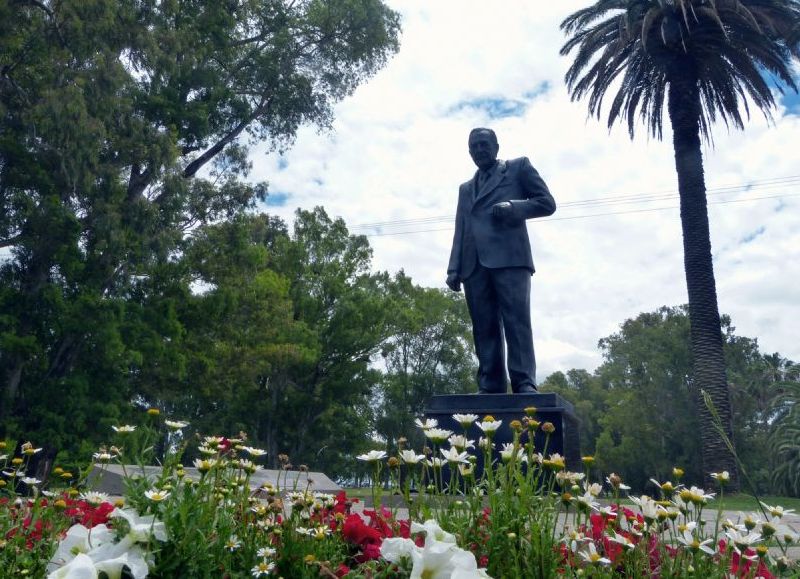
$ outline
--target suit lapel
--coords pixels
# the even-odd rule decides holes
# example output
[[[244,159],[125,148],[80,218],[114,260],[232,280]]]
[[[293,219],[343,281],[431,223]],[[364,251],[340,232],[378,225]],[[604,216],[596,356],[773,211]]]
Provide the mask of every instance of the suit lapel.
[[[505,160],[498,160],[498,165],[490,178],[482,186],[475,196],[476,201],[490,193],[502,180],[505,175],[507,167]],[[477,171],[473,179],[473,186],[477,189],[478,176]]]

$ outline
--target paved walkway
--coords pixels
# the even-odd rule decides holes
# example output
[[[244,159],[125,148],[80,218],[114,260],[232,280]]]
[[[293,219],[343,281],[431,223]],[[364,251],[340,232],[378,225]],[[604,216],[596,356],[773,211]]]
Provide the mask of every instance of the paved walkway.
[[[800,513],[788,513],[782,517],[781,522],[793,530],[796,534],[800,534]],[[723,511],[721,517],[722,521],[728,519],[734,523],[741,523],[744,519],[746,515],[751,514],[751,511]],[[709,506],[703,512],[702,517],[712,529],[718,515],[718,511]],[[800,561],[800,544],[796,544],[788,549],[788,555],[791,560],[796,561]],[[562,512],[559,516],[559,527],[562,528],[574,518],[572,514],[566,515]],[[408,518],[408,510],[401,507],[393,510],[399,520]],[[358,513],[362,512],[366,508],[370,510],[371,506],[365,505],[365,501],[361,501],[353,505],[353,511]],[[770,549],[772,556],[779,556],[782,554],[779,548],[775,547]],[[753,513],[759,520],[764,517],[759,513]]]

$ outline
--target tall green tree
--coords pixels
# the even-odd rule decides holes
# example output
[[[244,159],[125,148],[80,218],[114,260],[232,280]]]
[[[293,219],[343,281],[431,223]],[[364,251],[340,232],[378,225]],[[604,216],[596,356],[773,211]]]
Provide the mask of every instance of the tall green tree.
[[[355,463],[355,456],[366,446],[373,421],[371,404],[381,373],[371,364],[391,334],[389,300],[391,278],[384,272],[372,273],[371,268],[372,251],[365,235],[350,235],[342,218],[331,218],[320,206],[309,211],[297,210],[290,243],[276,261],[276,270],[291,280],[290,291],[294,319],[306,325],[313,334],[317,353],[313,364],[291,378],[292,401],[278,410],[290,416],[291,444],[288,448],[294,460],[312,461],[315,465],[329,466],[338,470]]]
[[[776,492],[800,497],[800,365],[775,356],[771,360],[778,363],[772,365],[776,372],[778,394],[772,398],[770,406],[771,410],[768,443],[770,454],[774,459],[775,467],[772,471],[771,481]]]
[[[661,307],[624,321],[618,332],[599,340],[604,362],[591,374],[583,370],[553,373],[542,384],[542,390],[556,392],[573,403],[581,424],[582,452],[596,455],[598,467],[605,472],[616,471],[635,489],[653,493],[649,479],[665,480],[671,478],[671,467],[678,466],[685,470],[687,484],[702,484],[703,474],[700,457],[699,422],[693,407],[691,387],[692,357],[688,307]],[[796,471],[797,453],[791,442],[796,431],[796,386],[800,373],[796,365],[777,354],[764,355],[759,350],[757,340],[737,335],[729,317],[723,315],[721,320],[727,376],[734,411],[733,440],[744,471],[759,493],[789,492],[784,485]],[[771,445],[774,452],[764,452]]]
[[[425,441],[418,428],[414,426],[414,419],[421,416],[425,405],[433,395],[461,393],[468,391],[476,370],[472,354],[471,327],[465,301],[460,294],[416,286],[402,271],[394,277],[390,296],[392,336],[383,347],[381,353],[385,369],[376,398],[376,431],[393,448],[401,437],[407,438],[413,447],[420,448]]]
[[[579,431],[582,455],[595,455],[597,442],[601,430],[599,420],[607,410],[608,404],[608,391],[596,373],[591,373],[583,369],[570,369],[565,373],[558,371],[550,375],[542,383],[539,389],[545,392],[555,392],[571,403],[579,420]]]
[[[711,422],[711,417],[698,395],[702,389],[708,392],[723,422],[724,429],[731,434],[731,410],[720,331],[720,322],[712,260],[701,139],[710,140],[711,126],[718,116],[728,125],[743,128],[742,110],[749,114],[748,101],[769,116],[774,103],[772,77],[796,91],[791,58],[800,55],[797,32],[800,25],[800,4],[794,0],[602,0],[569,16],[560,25],[570,37],[560,51],[564,55],[577,51],[565,78],[574,100],[588,96],[590,114],[599,116],[606,93],[616,91],[608,113],[609,128],[619,119],[626,120],[632,138],[637,118],[641,118],[653,136],[661,138],[665,103],[673,133],[673,144],[680,199],[684,255],[694,361],[693,382],[700,417],[704,470],[736,472],[735,462]]]
[[[682,308],[665,308],[652,312],[644,313],[623,323],[619,332],[600,340],[599,346],[603,352],[604,362],[596,374],[608,393],[606,410],[598,418],[601,431],[596,444],[596,450],[600,464],[608,470],[624,472],[629,485],[644,490],[651,476],[659,480],[669,480],[673,466],[685,468],[688,480],[698,482],[702,480],[697,417],[693,411],[690,391],[692,362],[689,344],[689,318]]]
[[[266,194],[266,185],[245,185],[240,179],[248,169],[246,145],[254,139],[278,148],[290,145],[299,125],[331,126],[333,105],[376,72],[398,48],[399,16],[379,0],[249,0],[244,2],[127,0],[66,0],[58,2],[1,2],[0,11],[0,248],[12,253],[0,266],[0,428],[31,433],[44,424],[31,405],[60,391],[72,407],[88,401],[104,408],[81,409],[81,416],[111,418],[132,377],[124,373],[138,353],[130,352],[122,330],[129,318],[128,297],[170,284],[147,284],[156,269],[165,274],[193,228],[235,215]],[[162,325],[165,340],[174,328]]]
[[[364,451],[373,428],[372,403],[381,372],[371,364],[392,331],[389,321],[389,275],[371,272],[371,250],[365,237],[350,235],[342,219],[331,219],[321,207],[311,211],[298,211],[292,232],[278,218],[256,213],[197,229],[179,261],[191,290],[174,308],[180,328],[178,339],[169,341],[183,365],[144,365],[136,370],[136,396],[180,419],[190,420],[193,429],[209,434],[247,433],[252,443],[268,450],[268,460],[276,466],[279,452],[288,454],[295,465],[306,464],[333,474],[350,471],[357,454]]]

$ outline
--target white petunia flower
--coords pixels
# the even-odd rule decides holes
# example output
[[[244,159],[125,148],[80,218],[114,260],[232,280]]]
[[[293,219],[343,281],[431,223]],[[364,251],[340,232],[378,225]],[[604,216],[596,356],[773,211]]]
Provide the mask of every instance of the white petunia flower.
[[[148,574],[149,569],[142,548],[137,545],[128,537],[117,543],[107,543],[89,552],[88,556],[93,560],[98,573],[102,572],[110,579],[121,579],[123,569],[127,569],[130,576],[134,579],[144,579]]]
[[[413,551],[418,548],[414,541],[410,539],[391,537],[383,540],[380,548],[381,556],[388,561],[393,562],[397,562],[406,557],[410,557]]]
[[[134,509],[121,509],[117,508],[111,513],[110,517],[123,519],[128,523],[129,529],[126,538],[130,537],[133,542],[149,543],[151,537],[159,541],[163,542],[167,540],[167,535],[166,528],[164,523],[155,519],[155,515],[140,516]]]
[[[98,579],[98,573],[93,561],[90,557],[83,553],[77,553],[69,562],[47,574],[47,579]]]
[[[68,564],[79,554],[85,554],[94,548],[114,540],[114,533],[104,524],[97,525],[90,529],[83,525],[77,524],[69,528],[65,536],[59,543],[57,548],[48,565],[48,571],[54,571]],[[77,567],[82,568],[83,564],[76,564]],[[69,575],[63,574],[58,577],[66,577]]]
[[[419,578],[441,578],[476,579],[489,577],[483,569],[479,569],[473,554],[458,547],[452,534],[443,531],[435,521],[429,519],[423,526],[412,522],[411,533],[426,532],[424,547],[418,547],[411,539],[391,538],[385,539],[381,546],[381,554],[383,558],[391,562],[397,562],[403,559],[410,558],[413,566],[410,577]]]

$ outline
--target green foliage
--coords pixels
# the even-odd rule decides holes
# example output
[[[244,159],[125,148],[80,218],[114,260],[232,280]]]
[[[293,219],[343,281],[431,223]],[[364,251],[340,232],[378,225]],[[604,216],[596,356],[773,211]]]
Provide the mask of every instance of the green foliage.
[[[692,364],[687,307],[663,308],[654,312],[642,314],[623,323],[618,333],[600,340],[605,362],[591,374],[581,370],[553,374],[542,383],[542,390],[557,392],[573,403],[580,421],[582,453],[596,456],[598,468],[606,472],[616,471],[633,489],[655,493],[648,479],[669,480],[674,466],[684,469],[687,483],[702,485],[704,476],[700,456],[699,424],[690,389]],[[797,463],[793,453],[791,412],[794,406],[791,396],[797,381],[795,366],[777,355],[762,355],[754,339],[737,336],[729,318],[722,318],[727,370],[735,412],[733,441],[738,455],[759,492],[793,492],[790,486],[779,486],[792,479],[789,474]],[[772,453],[763,452],[770,440],[774,446]],[[787,443],[779,453],[780,439]]]
[[[423,414],[424,406],[433,395],[461,393],[471,390],[476,370],[472,352],[471,326],[465,303],[461,295],[436,289],[421,288],[413,285],[410,279],[402,271],[395,276],[389,306],[392,317],[392,337],[384,346],[381,353],[385,369],[375,402],[377,412],[376,425],[377,434],[386,439],[390,448],[396,448],[398,438],[410,436],[412,445],[419,445],[424,441],[420,432],[414,437],[413,421]]]
[[[771,478],[776,490],[800,498],[800,378],[797,365],[792,365],[790,369],[793,375],[793,382],[780,384],[780,394],[774,398],[770,406],[773,413],[768,442],[771,453],[775,458],[776,465]]]
[[[561,27],[571,37],[561,50],[563,56],[577,49],[576,56],[565,77],[575,99],[588,96],[590,113],[599,117],[606,92],[616,91],[608,115],[609,128],[618,120],[626,120],[632,137],[637,119],[645,122],[653,136],[661,139],[664,102],[669,92],[669,86],[682,77],[698,89],[699,127],[703,135],[710,140],[710,127],[717,118],[743,129],[742,108],[748,113],[746,98],[767,115],[775,105],[773,90],[781,86],[770,82],[774,79],[797,91],[792,68],[792,57],[800,55],[796,32],[800,23],[800,8],[794,0],[763,1],[759,0],[737,0],[709,3],[699,0],[610,2],[602,0],[572,14],[562,22]]]
[[[188,334],[187,319],[202,320],[207,305],[219,319],[235,309],[273,304],[249,330],[269,334],[276,345],[260,364],[302,364],[320,345],[304,335],[314,330],[278,315],[278,307],[290,311],[287,272],[260,273],[243,288],[221,290],[204,299],[191,293],[194,272],[187,261],[200,227],[237,218],[266,195],[266,185],[241,182],[248,172],[247,143],[257,140],[279,149],[290,145],[300,125],[330,126],[333,105],[380,69],[398,48],[399,17],[379,0],[203,2],[67,1],[54,3],[3,2],[0,10],[0,247],[12,253],[0,266],[0,432],[29,437],[41,433],[61,448],[101,439],[96,425],[106,425],[125,413],[124,402],[159,391],[165,399],[201,368],[217,366],[235,356],[231,349],[215,351],[210,340]],[[67,433],[55,418],[57,413],[78,427]],[[242,372],[248,359],[262,356],[254,350],[238,364]],[[257,248],[240,259],[258,261]],[[282,355],[280,343],[298,343]],[[260,323],[281,317],[275,328]]]
[[[608,93],[616,91],[608,115],[609,128],[618,120],[627,120],[629,134],[632,139],[637,119],[644,122],[650,133],[661,140],[664,108],[668,109],[679,189],[685,272],[687,285],[693,362],[692,389],[698,416],[703,463],[706,472],[729,470],[734,489],[738,486],[737,466],[722,440],[733,435],[734,419],[726,373],[711,249],[701,139],[711,140],[711,125],[717,118],[743,129],[742,109],[749,115],[748,101],[769,117],[775,104],[772,79],[797,91],[791,66],[800,53],[797,31],[800,27],[800,8],[794,0],[732,0],[727,2],[640,0],[621,2],[601,0],[572,14],[560,26],[570,36],[560,51],[563,56],[575,51],[575,59],[564,76],[573,99],[588,97],[589,114],[600,116],[603,102]],[[709,412],[700,397],[701,390],[707,392],[723,423],[723,436],[718,435]]]

